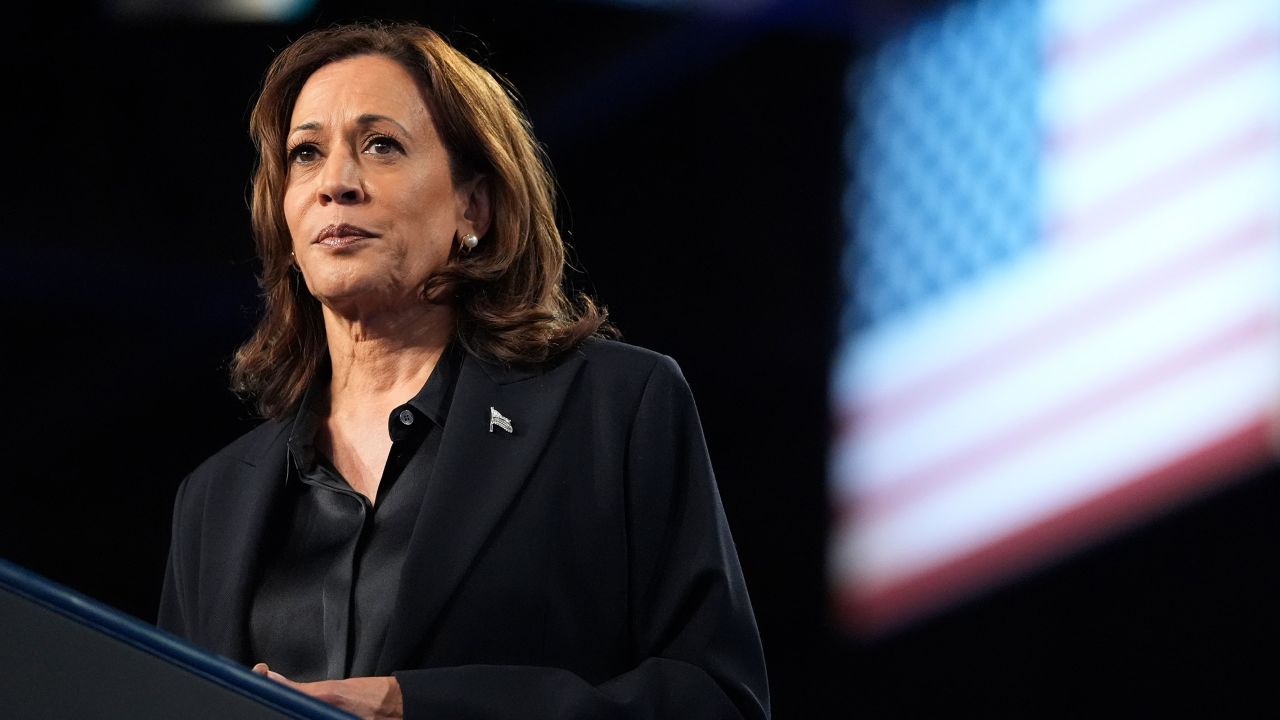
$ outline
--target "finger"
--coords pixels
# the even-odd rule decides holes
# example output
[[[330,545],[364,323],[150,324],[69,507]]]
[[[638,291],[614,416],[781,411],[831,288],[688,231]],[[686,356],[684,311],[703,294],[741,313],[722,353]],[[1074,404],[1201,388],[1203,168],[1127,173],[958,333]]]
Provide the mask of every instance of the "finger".
[[[292,687],[296,689],[301,689],[302,684],[293,681],[279,673],[269,670],[265,674],[267,677],[282,684]]]
[[[279,673],[271,670],[266,663],[257,663],[252,667],[252,672],[266,677],[270,679],[295,688],[300,685]]]

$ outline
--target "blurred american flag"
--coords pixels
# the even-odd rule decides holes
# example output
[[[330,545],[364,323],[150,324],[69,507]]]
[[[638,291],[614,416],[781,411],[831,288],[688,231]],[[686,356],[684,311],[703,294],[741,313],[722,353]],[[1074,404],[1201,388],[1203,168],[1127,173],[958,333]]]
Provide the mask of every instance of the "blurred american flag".
[[[845,148],[849,166],[847,298],[833,383],[836,432],[831,459],[835,520],[829,563],[841,616],[858,627],[884,630],[1267,461],[1280,381],[1280,3],[1270,0],[983,0],[958,4],[891,43],[850,75],[850,101],[855,117]]]

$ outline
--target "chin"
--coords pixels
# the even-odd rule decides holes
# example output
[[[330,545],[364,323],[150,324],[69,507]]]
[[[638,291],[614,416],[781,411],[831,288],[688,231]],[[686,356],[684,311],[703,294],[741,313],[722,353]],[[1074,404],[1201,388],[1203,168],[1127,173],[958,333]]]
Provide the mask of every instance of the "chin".
[[[383,309],[418,303],[418,291],[409,289],[401,283],[391,281],[387,274],[369,275],[348,275],[337,278],[328,278],[308,285],[309,292],[323,305],[336,312],[340,313],[345,309],[382,307]]]
[[[366,277],[354,276],[349,273],[333,273],[332,276],[319,278],[314,280],[308,280],[307,287],[310,293],[324,304],[339,303],[357,301],[363,297],[370,297],[378,294],[379,284]]]

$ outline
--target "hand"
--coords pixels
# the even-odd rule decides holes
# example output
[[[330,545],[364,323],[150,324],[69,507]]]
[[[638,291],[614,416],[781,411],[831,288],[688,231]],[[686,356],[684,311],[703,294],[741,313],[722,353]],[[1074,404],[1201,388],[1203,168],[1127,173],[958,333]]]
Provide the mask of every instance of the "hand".
[[[398,682],[394,677],[366,677],[310,682],[295,682],[278,673],[271,671],[265,663],[257,663],[252,671],[367,720],[403,719],[403,699]]]

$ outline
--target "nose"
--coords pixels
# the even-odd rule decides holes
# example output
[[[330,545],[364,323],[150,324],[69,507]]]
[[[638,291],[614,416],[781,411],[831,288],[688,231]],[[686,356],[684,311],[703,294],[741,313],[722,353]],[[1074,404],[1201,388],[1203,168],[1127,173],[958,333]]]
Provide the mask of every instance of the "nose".
[[[358,161],[343,154],[336,154],[327,160],[323,169],[318,188],[318,200],[322,206],[332,203],[342,205],[362,203],[366,198]]]

